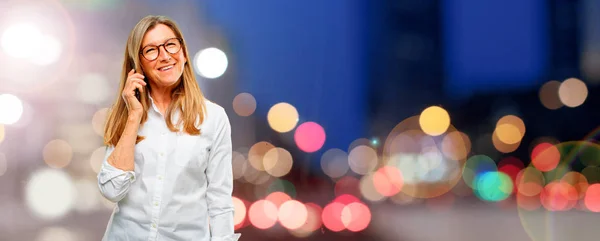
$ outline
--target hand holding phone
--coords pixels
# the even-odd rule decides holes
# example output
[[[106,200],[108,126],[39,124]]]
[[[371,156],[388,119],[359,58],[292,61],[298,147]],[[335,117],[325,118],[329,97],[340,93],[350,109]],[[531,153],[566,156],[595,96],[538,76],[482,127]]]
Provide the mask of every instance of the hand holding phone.
[[[127,106],[129,113],[133,113],[140,114],[143,112],[143,108],[140,102],[140,93],[144,93],[144,86],[147,85],[144,79],[146,77],[139,73],[136,73],[134,68],[128,74],[122,96]]]

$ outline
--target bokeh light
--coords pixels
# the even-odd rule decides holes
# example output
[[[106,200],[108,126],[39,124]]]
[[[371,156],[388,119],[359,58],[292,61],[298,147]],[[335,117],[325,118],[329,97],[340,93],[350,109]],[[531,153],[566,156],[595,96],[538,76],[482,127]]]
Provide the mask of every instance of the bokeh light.
[[[5,30],[0,38],[0,43],[4,52],[13,57],[18,58],[28,58],[36,54],[41,43],[41,39],[43,38],[43,34],[37,26],[31,23],[16,23],[5,29]]]
[[[442,152],[444,155],[446,157],[456,161],[466,159],[471,151],[471,142],[469,137],[465,133],[458,131],[452,131],[445,135],[442,140],[441,147]]]
[[[424,132],[421,128],[420,121],[420,116],[413,116],[404,120],[395,126],[387,137],[383,147],[382,158],[382,164],[396,167],[401,170],[404,182],[401,192],[409,196],[416,198],[431,198],[443,195],[451,190],[458,183],[462,176],[462,168],[466,159],[460,159],[466,152],[466,148],[470,146],[469,142],[461,138],[448,137],[445,144],[443,144],[445,138],[437,136],[433,137]],[[457,131],[454,126],[449,125],[446,131],[449,134]],[[456,137],[463,136],[460,134],[451,134]],[[451,141],[457,143],[448,143]]]
[[[541,102],[543,106],[547,108],[547,109],[554,110],[561,108],[563,105],[559,97],[559,88],[561,84],[561,82],[554,80],[546,82],[544,85],[543,84],[539,91],[539,97]]]
[[[284,203],[293,199],[287,194],[283,192],[274,192],[272,193],[271,193],[264,199],[272,203],[277,208],[278,208]]]
[[[526,129],[524,123],[522,119],[514,115],[505,115],[497,121],[494,133],[502,143],[509,145],[517,144],[521,141],[525,134]]]
[[[379,169],[373,174],[373,183],[375,188],[377,192],[384,196],[389,197],[393,196],[399,193],[402,189],[404,182],[401,171],[397,168],[392,166],[384,166]]]
[[[463,173],[463,179],[465,183],[470,187],[475,190],[477,189],[477,177],[484,174],[488,172],[493,172],[497,171],[497,166],[493,159],[485,155],[473,155],[467,160],[464,166]]]
[[[23,103],[19,98],[14,95],[10,94],[0,94],[0,124],[4,124],[9,125],[16,123],[21,117],[23,113]]]
[[[594,184],[590,185],[587,189],[584,199],[585,207],[589,210],[593,212],[600,212],[600,186],[599,182]]]
[[[38,235],[36,237],[35,241],[54,241],[58,240],[63,241],[75,241],[80,240],[80,237],[79,237],[73,232],[68,229],[62,227],[50,226],[52,227],[47,227],[42,229]]]
[[[375,148],[377,147],[373,146],[373,142],[370,140],[366,138],[359,138],[350,143],[347,150],[348,153],[352,151],[355,148],[359,146],[372,146],[370,147]]]
[[[305,152],[310,153],[318,151],[324,144],[326,140],[326,135],[325,131],[322,126],[314,122],[306,122],[298,126],[294,134],[294,138],[295,142],[299,149]]]
[[[560,100],[565,106],[570,107],[575,107],[579,106],[583,104],[587,98],[588,94],[588,90],[586,84],[582,81],[578,79],[574,78],[569,78],[561,83],[558,91]]]
[[[514,185],[510,177],[506,174],[502,172],[494,171],[487,171],[489,172],[479,173],[474,180],[474,188],[475,192],[479,198],[486,201],[497,202],[504,200],[512,194]]]
[[[56,139],[49,142],[44,146],[43,150],[43,154],[44,162],[49,166],[55,168],[62,168],[66,166],[70,163],[73,156],[73,151],[71,145],[67,142],[60,139]]]
[[[349,157],[347,153],[340,149],[332,148],[323,153],[321,157],[320,163],[322,169],[325,174],[332,178],[339,178],[343,176],[348,172],[349,168]]]
[[[239,225],[245,220],[247,211],[246,207],[243,201],[240,199],[234,196],[233,198],[232,196],[232,201],[234,208],[234,225]]]
[[[348,163],[351,170],[356,173],[361,175],[365,175],[370,172],[374,171],[378,163],[378,157],[376,151],[372,148],[368,146],[361,145],[356,147],[352,149],[348,156]]]
[[[259,171],[265,171],[264,162],[264,158],[265,156],[270,150],[276,148],[270,143],[265,141],[261,141],[251,146],[251,147],[248,153],[248,160],[251,166],[255,169]]]
[[[554,181],[549,183],[543,188],[541,193],[540,198],[542,204],[547,210],[552,211],[565,211],[569,210],[574,207],[578,199],[578,195],[576,192],[575,188],[568,184],[563,182]]]
[[[108,112],[109,112],[109,108],[103,108],[95,112],[92,118],[92,126],[95,133],[102,137],[104,136],[104,129],[107,118]]]
[[[498,163],[498,171],[502,172],[509,176],[514,185],[513,189],[517,191],[517,181],[516,183],[517,176],[522,169],[525,168],[524,163],[519,159],[515,157],[511,156],[508,156],[504,158]]]
[[[259,229],[266,229],[270,228],[275,225],[278,219],[278,208],[271,202],[267,200],[258,200],[251,205],[248,212],[249,220],[253,226]]]
[[[101,196],[98,190],[98,184],[97,180],[91,179],[78,179],[80,180],[75,180],[74,184],[76,192],[76,196],[74,205],[73,209],[81,213],[90,213],[96,210],[100,205]]]
[[[384,200],[386,197],[377,191],[374,181],[374,173],[369,173],[361,178],[359,185],[360,191],[363,198],[372,202],[378,202]]]
[[[523,169],[518,173],[516,178],[517,188],[519,193],[525,196],[532,197],[540,194],[546,182],[543,174],[539,170],[535,168],[530,166]]]
[[[281,133],[285,133],[293,130],[296,126],[299,120],[299,115],[295,107],[288,103],[282,102],[274,105],[270,108],[267,115],[267,119],[270,126],[273,130]]]
[[[236,96],[233,101],[233,110],[240,116],[244,116],[244,117],[252,115],[255,112],[257,103],[256,102],[256,98],[255,100],[254,96],[249,93],[241,93],[237,95]]]
[[[419,123],[422,130],[429,135],[434,136],[438,136],[446,132],[446,131],[450,125],[450,117],[447,111],[440,107],[436,106],[432,106],[423,110],[419,118]]]
[[[301,202],[294,200],[290,200],[283,203],[279,208],[278,219],[282,226],[288,229],[296,229],[301,228],[303,224],[307,222],[308,214],[307,208]]]
[[[56,219],[63,216],[72,209],[75,203],[76,191],[74,184],[70,176],[66,173],[57,169],[43,169],[32,173],[30,178],[27,183],[25,189],[25,198],[28,208],[37,216],[44,219]]]
[[[273,148],[266,152],[263,158],[263,165],[266,172],[275,177],[281,177],[289,173],[293,165],[292,155],[286,150],[282,148]]]
[[[214,47],[210,47],[202,50],[197,53],[194,58],[195,67],[197,72],[202,76],[209,79],[213,79],[218,78],[224,74],[227,69],[228,65],[228,59],[226,55],[223,51],[219,49]]]
[[[577,194],[577,199],[583,199],[589,186],[589,184],[587,178],[582,174],[578,172],[573,171],[566,173],[560,180],[560,182],[563,182],[574,187],[578,195]]]
[[[325,206],[322,212],[322,221],[324,226],[328,229],[334,232],[339,232],[344,230],[345,226],[342,220],[342,213],[346,205],[338,202],[332,202]]]
[[[60,41],[55,37],[51,35],[43,35],[39,41],[39,45],[34,49],[36,49],[35,54],[30,57],[31,62],[37,65],[44,66],[52,64],[58,61],[60,57],[63,50],[63,47]]]
[[[89,162],[90,164],[91,169],[96,173],[99,173],[100,170],[105,157],[106,151],[106,147],[99,147],[94,150],[90,156]]]
[[[4,125],[0,123],[0,144],[4,141],[5,137],[5,129]]]
[[[369,208],[365,204],[358,202],[354,202],[345,206],[342,211],[341,216],[341,220],[347,230],[354,232],[359,232],[367,228],[371,220],[371,213]]]
[[[532,150],[531,157],[531,162],[534,167],[541,171],[546,172],[553,170],[557,167],[561,159],[561,154],[557,147],[549,143],[540,143]]]
[[[300,228],[296,229],[290,230],[290,233],[295,236],[301,238],[308,237],[312,233],[320,229],[322,225],[322,218],[321,220],[322,212],[322,208],[318,205],[314,203],[305,203],[305,207],[307,211],[307,216],[306,221]]]
[[[237,180],[243,177],[245,172],[249,165],[245,156],[237,151],[233,151],[232,154],[232,171],[233,177],[236,181]]]
[[[491,135],[492,142],[493,146],[498,152],[505,153],[511,153],[517,150],[520,145],[520,142],[518,142],[514,144],[509,144],[505,143],[500,140],[496,131],[494,131]]]

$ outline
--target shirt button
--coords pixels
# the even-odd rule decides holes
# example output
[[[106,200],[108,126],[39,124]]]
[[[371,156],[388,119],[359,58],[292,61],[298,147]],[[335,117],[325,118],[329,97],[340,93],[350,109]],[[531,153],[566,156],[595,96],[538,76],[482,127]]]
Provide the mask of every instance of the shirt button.
[[[155,201],[154,206],[158,206],[158,202],[156,202]]]
[[[152,223],[152,227],[155,228],[156,228],[156,224],[154,223]]]
[[[161,157],[165,155],[163,154],[165,153],[161,152],[159,154]]]
[[[158,178],[160,180],[162,180],[162,176],[159,175]]]
[[[166,132],[164,132],[163,131],[162,136],[165,136],[166,134]]]

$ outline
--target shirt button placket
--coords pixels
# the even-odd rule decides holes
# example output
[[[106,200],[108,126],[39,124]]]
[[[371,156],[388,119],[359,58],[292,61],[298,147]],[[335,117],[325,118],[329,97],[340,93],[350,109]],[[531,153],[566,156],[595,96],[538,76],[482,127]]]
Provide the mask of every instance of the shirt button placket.
[[[159,150],[157,161],[157,168],[156,170],[157,174],[157,178],[155,192],[153,198],[151,210],[152,210],[151,219],[151,231],[150,240],[155,240],[157,236],[158,232],[159,215],[162,199],[163,189],[166,158],[165,149],[167,149],[167,145],[168,141],[167,132],[163,131],[161,134],[161,142],[162,146]]]

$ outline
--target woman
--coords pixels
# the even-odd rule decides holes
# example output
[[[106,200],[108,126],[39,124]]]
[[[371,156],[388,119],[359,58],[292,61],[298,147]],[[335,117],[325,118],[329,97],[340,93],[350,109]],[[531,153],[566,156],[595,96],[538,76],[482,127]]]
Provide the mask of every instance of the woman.
[[[108,117],[104,137],[107,148],[101,170],[98,175],[98,185],[103,196],[117,204],[108,224],[103,240],[112,241],[129,240],[234,241],[239,239],[240,234],[234,234],[232,194],[233,183],[231,161],[232,150],[230,124],[224,108],[205,99],[196,81],[186,45],[181,32],[175,22],[164,16],[147,16],[139,21],[130,34],[127,42],[120,85],[120,93]]]

